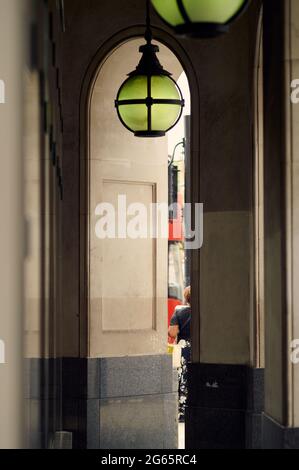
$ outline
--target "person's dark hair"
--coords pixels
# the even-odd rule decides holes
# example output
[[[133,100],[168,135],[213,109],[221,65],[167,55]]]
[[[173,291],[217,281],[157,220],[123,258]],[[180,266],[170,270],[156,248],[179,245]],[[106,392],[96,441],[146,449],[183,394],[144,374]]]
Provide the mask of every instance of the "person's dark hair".
[[[191,288],[189,285],[184,291],[184,296],[186,304],[191,305]]]

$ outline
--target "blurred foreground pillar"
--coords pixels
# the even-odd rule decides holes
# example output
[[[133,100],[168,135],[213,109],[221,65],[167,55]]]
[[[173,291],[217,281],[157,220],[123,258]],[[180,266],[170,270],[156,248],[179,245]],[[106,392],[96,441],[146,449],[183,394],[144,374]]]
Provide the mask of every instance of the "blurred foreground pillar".
[[[0,0],[0,73],[2,96],[0,107],[0,149],[1,161],[0,184],[0,209],[1,219],[0,242],[0,307],[0,338],[1,342],[0,377],[0,449],[23,448],[23,401],[22,344],[23,330],[22,325],[23,291],[24,226],[22,182],[23,178],[22,167],[22,104],[23,62],[25,55],[24,46],[26,42],[24,37],[26,20],[26,12],[29,2],[22,0]]]

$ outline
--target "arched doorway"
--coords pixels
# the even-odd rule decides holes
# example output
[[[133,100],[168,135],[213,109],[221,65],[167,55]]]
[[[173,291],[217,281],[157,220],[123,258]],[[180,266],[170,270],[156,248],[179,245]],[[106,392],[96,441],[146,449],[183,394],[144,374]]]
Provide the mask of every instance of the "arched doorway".
[[[81,164],[82,188],[81,197],[85,215],[82,225],[82,278],[84,285],[81,318],[81,354],[97,361],[100,369],[105,371],[101,379],[99,417],[100,425],[98,442],[93,442],[92,446],[105,448],[140,447],[177,448],[177,388],[173,383],[173,371],[171,358],[167,353],[168,282],[169,276],[168,261],[168,212],[167,217],[167,236],[149,237],[151,233],[151,209],[154,204],[168,205],[168,162],[174,146],[184,138],[185,130],[184,122],[163,139],[137,139],[121,126],[113,105],[117,91],[127,73],[135,67],[139,59],[138,49],[144,40],[136,38],[128,41],[117,47],[93,64],[93,74],[88,74],[82,96],[85,111],[82,125],[87,139],[83,139]],[[163,44],[159,42],[161,62],[189,94],[188,81],[181,64],[173,52]],[[189,175],[191,172],[191,154],[192,142],[188,140]],[[187,98],[186,114],[190,117],[190,98]],[[136,205],[142,205],[145,212],[136,214]],[[112,429],[115,413],[118,417],[117,429]],[[185,198],[185,181],[183,176],[180,180]],[[190,119],[186,119],[188,132],[190,138]],[[133,230],[133,237],[127,236],[129,228]],[[136,406],[140,407],[138,413],[131,413]],[[125,232],[122,225],[125,213]],[[148,233],[142,232],[146,228],[150,229]],[[133,419],[139,415],[139,422]],[[181,255],[182,265],[185,258]]]

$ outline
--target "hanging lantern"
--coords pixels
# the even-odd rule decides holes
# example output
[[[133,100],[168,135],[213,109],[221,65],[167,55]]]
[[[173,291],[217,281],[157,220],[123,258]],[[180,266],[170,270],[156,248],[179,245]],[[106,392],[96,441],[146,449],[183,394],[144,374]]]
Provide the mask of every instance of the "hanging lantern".
[[[136,137],[162,137],[177,124],[182,114],[184,102],[180,88],[171,76],[171,74],[162,67],[156,55],[159,51],[159,47],[152,44],[152,35],[150,27],[149,8],[149,0],[147,0],[147,28],[145,36],[146,44],[140,47],[140,51],[142,55],[141,61],[135,70],[128,75],[129,78],[124,82],[119,91],[115,103],[120,121],[130,131],[134,133]]]
[[[180,35],[203,38],[214,37],[228,32],[230,25],[242,15],[248,7],[250,0],[152,0],[152,3],[157,12],[168,25],[174,28],[175,32]]]

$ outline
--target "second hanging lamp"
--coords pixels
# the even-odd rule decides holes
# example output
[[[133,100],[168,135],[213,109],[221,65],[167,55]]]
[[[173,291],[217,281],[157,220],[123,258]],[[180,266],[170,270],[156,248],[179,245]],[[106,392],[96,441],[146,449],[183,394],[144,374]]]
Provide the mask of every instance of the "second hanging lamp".
[[[251,0],[151,0],[154,7],[159,15],[167,24],[173,28],[176,34],[190,37],[207,38],[215,37],[228,32],[231,24],[239,18],[246,10]]]

